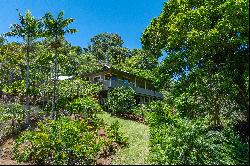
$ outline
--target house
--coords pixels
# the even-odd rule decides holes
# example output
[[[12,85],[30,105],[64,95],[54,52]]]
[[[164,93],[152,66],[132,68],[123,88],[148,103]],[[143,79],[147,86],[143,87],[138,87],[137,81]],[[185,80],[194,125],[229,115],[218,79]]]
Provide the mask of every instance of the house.
[[[139,104],[144,103],[148,103],[151,101],[160,100],[158,99],[163,99],[163,95],[159,92],[156,91],[154,86],[153,85],[151,80],[141,77],[135,75],[128,72],[113,68],[113,67],[108,66],[104,66],[103,68],[98,71],[83,75],[87,80],[92,82],[95,83],[101,83],[102,85],[102,90],[99,95],[100,103],[102,105],[106,105],[106,98],[107,100],[109,94],[109,90],[115,87],[119,87],[122,86],[126,87],[130,87],[135,91],[136,95],[135,94],[136,103]]]

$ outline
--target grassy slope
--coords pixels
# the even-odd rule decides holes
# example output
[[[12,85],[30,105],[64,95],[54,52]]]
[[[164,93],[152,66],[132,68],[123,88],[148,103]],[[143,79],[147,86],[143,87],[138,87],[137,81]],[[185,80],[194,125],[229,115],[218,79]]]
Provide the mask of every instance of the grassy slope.
[[[149,152],[148,143],[149,145],[148,139],[149,141],[149,131],[148,126],[145,125],[134,121],[121,119],[110,115],[109,113],[103,112],[99,114],[98,113],[98,117],[103,119],[105,123],[110,124],[115,121],[118,120],[120,124],[121,128],[121,130],[120,131],[124,133],[124,135],[128,137],[128,141],[129,145],[128,146],[123,148],[119,151],[117,153],[115,158],[112,162],[112,165],[119,165],[117,164],[126,165],[137,165],[150,164],[145,160],[147,160],[147,156]]]

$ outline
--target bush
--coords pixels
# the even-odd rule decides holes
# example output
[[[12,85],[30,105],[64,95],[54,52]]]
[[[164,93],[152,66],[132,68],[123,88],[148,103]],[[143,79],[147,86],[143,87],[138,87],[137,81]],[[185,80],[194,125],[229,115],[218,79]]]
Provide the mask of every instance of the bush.
[[[140,104],[137,106],[133,107],[131,111],[134,115],[139,116],[146,117],[149,110],[148,106],[144,104]]]
[[[131,113],[131,109],[134,105],[135,107],[135,93],[133,89],[124,87],[116,87],[118,88],[113,88],[110,92],[108,100],[108,104],[109,110],[113,113]]]
[[[226,126],[218,131],[210,129],[209,124],[209,118],[200,118],[196,120],[183,119],[177,114],[172,114],[172,109],[167,106],[163,106],[163,103],[153,103],[150,106],[151,110],[148,117],[148,121],[150,126],[150,159],[153,164],[163,164],[172,165],[179,164],[183,165],[190,164],[194,165],[227,164],[249,164],[249,148],[248,144],[241,142],[238,136],[234,133],[232,129]]]
[[[7,94],[13,94],[17,95],[24,94],[25,92],[25,81],[23,80],[19,80],[17,81],[11,82],[13,83],[9,85],[3,84],[1,82],[1,85],[2,91],[6,93]]]
[[[23,132],[21,136],[16,140],[14,147],[14,156],[17,161],[22,162],[32,162],[38,164],[54,164],[59,165],[70,164],[94,164],[97,157],[102,151],[102,149],[108,149],[103,146],[111,146],[113,139],[109,135],[116,136],[115,140],[122,140],[122,136],[121,136],[116,132],[118,129],[111,126],[106,128],[103,133],[107,133],[108,137],[104,137],[100,135],[98,131],[100,131],[101,125],[100,121],[98,119],[94,119],[86,118],[88,119],[77,120],[73,121],[65,117],[61,117],[56,120],[48,120],[44,123],[40,122],[36,131],[27,131]]]
[[[93,97],[96,96],[101,89],[101,86],[99,85],[90,83],[90,82],[79,79],[76,79],[72,80],[63,80],[58,82],[57,95],[57,101],[56,105],[57,111],[59,111],[65,109],[68,104],[74,100],[81,97],[82,98],[89,96]],[[50,112],[52,103],[51,102],[52,100],[53,84],[50,84],[50,85],[46,87],[46,92],[49,96],[49,99],[47,104],[45,108],[48,112],[49,110]]]
[[[76,99],[71,102],[68,106],[69,113],[70,112],[74,114],[79,114],[84,116],[85,117],[92,117],[98,112],[101,110],[101,106],[99,105],[97,101],[96,101],[92,98],[88,96],[87,97],[81,98]]]
[[[162,125],[171,124],[175,123],[176,119],[175,117],[176,113],[175,110],[163,102],[162,101],[159,101],[155,102],[151,102],[148,108],[149,110],[147,115],[146,118],[147,123],[149,123],[151,127]]]
[[[14,118],[16,120],[22,120],[24,118],[24,114],[25,112],[22,105],[15,103],[13,104],[3,104],[5,105],[0,104],[0,122],[6,121]]]
[[[113,142],[115,142],[119,144],[126,144],[128,140],[128,137],[121,136],[123,135],[119,132],[120,126],[120,125],[118,121],[118,120],[114,122],[109,126],[110,127],[106,130],[108,130],[108,136],[110,143]]]
[[[7,138],[14,133],[19,131],[20,128],[24,122],[24,120],[25,110],[24,110],[22,105],[15,103],[11,104],[0,104],[0,144]]]

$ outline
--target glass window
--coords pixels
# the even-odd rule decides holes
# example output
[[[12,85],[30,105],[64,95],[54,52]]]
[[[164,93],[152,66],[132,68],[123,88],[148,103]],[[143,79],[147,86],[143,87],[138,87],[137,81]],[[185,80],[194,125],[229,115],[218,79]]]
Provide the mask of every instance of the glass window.
[[[140,96],[140,103],[144,103],[144,97]]]
[[[116,82],[117,78],[116,75],[113,75],[111,78],[111,80],[115,80]]]
[[[123,77],[122,81],[123,79],[123,83],[128,84],[128,78],[127,77]]]
[[[110,74],[106,74],[105,76],[105,80],[110,80],[111,77]]]
[[[94,76],[94,82],[100,82],[100,76],[96,76],[95,78]]]

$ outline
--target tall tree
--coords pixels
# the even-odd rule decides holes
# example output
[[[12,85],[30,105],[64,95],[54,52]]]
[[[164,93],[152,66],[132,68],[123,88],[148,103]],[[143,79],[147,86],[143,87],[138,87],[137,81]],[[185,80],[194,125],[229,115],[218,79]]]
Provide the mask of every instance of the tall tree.
[[[198,88],[199,93],[204,88],[211,92],[213,88],[218,90],[215,91],[217,96],[227,95],[230,100],[236,102],[242,111],[246,113],[249,120],[249,95],[248,91],[249,67],[249,15],[248,0],[224,0],[220,1],[206,0],[199,1],[193,0],[170,0],[165,2],[163,10],[159,17],[152,20],[150,25],[145,30],[142,37],[142,43],[144,48],[150,51],[157,56],[161,56],[162,51],[166,51],[168,55],[163,62],[160,69],[161,83],[166,87],[169,79],[176,78],[183,82],[183,92],[185,87],[189,88],[194,85],[204,85],[203,88]],[[213,110],[213,115],[216,116],[219,114],[219,110]],[[217,101],[215,96],[214,104]],[[216,121],[218,122],[218,116]],[[206,94],[206,92],[201,93]]]
[[[14,36],[21,37],[26,44],[25,51],[26,49],[26,58],[25,56],[26,62],[26,110],[28,110],[27,113],[27,124],[29,120],[30,101],[29,90],[29,81],[30,83],[29,76],[30,58],[31,46],[34,41],[38,38],[42,36],[41,35],[43,25],[41,21],[34,18],[29,10],[27,10],[24,17],[19,11],[19,23],[21,24],[12,24],[10,27],[11,31],[6,33],[5,35],[8,36]]]
[[[44,17],[43,16],[43,20],[45,27],[45,34],[44,32],[45,37],[49,37],[53,39],[52,40],[51,46],[53,47],[54,51],[54,69],[53,88],[53,96],[52,115],[52,119],[55,119],[56,117],[56,87],[58,76],[58,49],[61,45],[61,42],[63,38],[64,40],[64,35],[68,33],[72,34],[73,33],[78,32],[76,31],[78,30],[69,28],[68,25],[74,21],[74,19],[72,18],[68,18],[64,19],[63,16],[64,16],[64,12],[62,10],[55,19],[51,13],[46,13]]]
[[[130,60],[133,64],[134,69],[135,68],[138,68],[148,70],[152,70],[157,67],[158,63],[157,59],[156,58],[156,57],[151,54],[150,53],[149,51],[142,49],[133,49],[131,55]]]
[[[122,39],[118,34],[110,33],[101,33],[91,38],[91,43],[88,47],[89,52],[90,52],[101,62],[103,62],[107,64],[116,64],[120,62],[120,61],[124,61],[125,58],[130,56],[130,50],[126,48],[123,48],[122,45],[124,43]]]
[[[6,40],[3,35],[0,35],[0,46],[2,46],[5,42]]]

